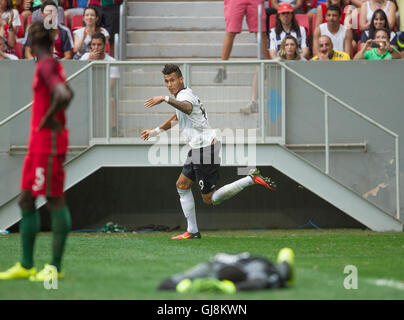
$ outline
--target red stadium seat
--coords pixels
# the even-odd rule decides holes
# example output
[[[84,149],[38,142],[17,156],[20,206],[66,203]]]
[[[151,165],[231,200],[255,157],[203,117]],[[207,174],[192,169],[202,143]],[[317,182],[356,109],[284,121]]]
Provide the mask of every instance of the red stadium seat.
[[[316,25],[316,20],[317,16],[315,14],[312,18],[312,30],[313,36],[315,31]]]
[[[22,45],[21,43],[17,41],[14,46],[13,49],[15,50],[16,56],[20,59],[24,58],[23,57]]]
[[[110,51],[110,44],[109,40],[107,40],[106,47],[106,53],[108,53],[109,55]]]
[[[79,15],[73,15],[72,17],[71,26],[71,30],[73,31],[75,30],[83,27],[83,15],[77,14]]]
[[[18,29],[17,34],[17,38],[24,38],[25,34],[24,29],[24,20],[22,15],[21,14],[19,15],[21,24]]]
[[[27,25],[28,27],[31,23],[32,25],[32,15],[31,15],[27,17]]]

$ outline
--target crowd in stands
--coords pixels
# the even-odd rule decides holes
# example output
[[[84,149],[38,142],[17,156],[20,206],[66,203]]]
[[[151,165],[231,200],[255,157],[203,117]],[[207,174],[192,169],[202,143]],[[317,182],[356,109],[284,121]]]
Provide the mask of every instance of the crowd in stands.
[[[230,54],[226,47],[231,49],[235,34],[241,32],[241,23],[245,15],[250,32],[258,33],[258,19],[257,10],[243,10],[243,6],[249,6],[261,4],[265,9],[264,16],[266,23],[261,30],[266,40],[262,42],[263,48],[268,51],[268,56],[263,55],[263,59],[296,60],[340,60],[363,59],[397,59],[404,58],[404,16],[400,22],[399,8],[404,12],[404,0],[260,0],[252,2],[237,0],[225,0],[226,37],[223,46],[222,60],[227,60]],[[220,82],[224,79],[225,71],[219,70],[214,82]],[[300,56],[292,54],[296,47]],[[231,26],[238,25],[238,29]],[[231,39],[230,45],[228,39]]]
[[[123,0],[0,0],[0,59],[29,59],[33,58],[30,46],[29,27],[33,22],[40,21],[47,23],[55,30],[54,51],[54,56],[59,59],[68,59],[83,60],[83,57],[99,59],[100,55],[91,54],[91,41],[94,35],[103,34],[105,42],[106,57],[112,59],[114,55],[114,35],[119,32],[119,7]]]

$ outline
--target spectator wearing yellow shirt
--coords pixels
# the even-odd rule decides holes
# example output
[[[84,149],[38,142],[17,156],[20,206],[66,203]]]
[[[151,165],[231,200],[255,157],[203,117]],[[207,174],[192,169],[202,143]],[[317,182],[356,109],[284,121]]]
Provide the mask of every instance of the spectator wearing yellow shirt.
[[[319,37],[318,42],[318,55],[314,56],[311,60],[350,60],[350,56],[346,52],[338,51],[333,49],[333,44],[330,37],[326,35],[324,35]]]

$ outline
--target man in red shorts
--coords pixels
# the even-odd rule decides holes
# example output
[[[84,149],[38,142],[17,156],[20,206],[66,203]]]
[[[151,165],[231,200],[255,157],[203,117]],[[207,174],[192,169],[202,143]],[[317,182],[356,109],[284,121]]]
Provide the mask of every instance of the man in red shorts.
[[[266,14],[263,0],[224,0],[224,10],[226,29],[225,37],[223,43],[221,60],[228,60],[232,50],[234,40],[237,34],[241,33],[244,16],[246,17],[249,32],[254,33],[258,33],[258,5],[262,5],[261,27],[262,25],[262,55],[264,59],[269,59],[268,48],[268,41],[266,31],[267,31],[266,24]],[[216,83],[220,83],[227,78],[226,69],[223,67],[219,69],[214,81]]]
[[[73,93],[66,82],[63,66],[52,57],[54,30],[47,30],[41,21],[32,24],[29,31],[32,41],[32,48],[38,59],[32,84],[34,93],[31,117],[31,127],[27,154],[23,166],[21,187],[22,191],[19,202],[22,215],[20,223],[20,231],[22,242],[22,260],[6,271],[0,273],[0,279],[8,279],[27,278],[31,281],[41,281],[48,280],[57,274],[59,278],[63,276],[61,269],[61,262],[66,239],[71,225],[69,211],[65,201],[63,189],[65,173],[63,167],[68,144],[68,131],[65,127],[66,121],[65,110],[73,97]],[[35,206],[35,201],[38,196],[43,196],[47,198],[47,207],[51,214],[53,239],[52,252],[52,260],[50,265],[46,264],[44,269],[37,273],[33,261],[34,244],[36,236],[40,229],[40,220],[39,213]]]

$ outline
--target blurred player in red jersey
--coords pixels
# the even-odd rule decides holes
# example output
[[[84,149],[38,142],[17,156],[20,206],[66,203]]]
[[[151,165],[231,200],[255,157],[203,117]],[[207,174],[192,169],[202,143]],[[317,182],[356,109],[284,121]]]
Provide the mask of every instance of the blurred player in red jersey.
[[[20,231],[22,242],[22,260],[6,271],[0,273],[0,279],[29,278],[30,281],[44,281],[56,275],[55,270],[59,278],[63,276],[61,269],[61,262],[66,239],[71,226],[70,213],[66,204],[63,191],[65,174],[63,167],[68,144],[68,131],[65,127],[66,123],[65,111],[74,94],[66,82],[63,66],[52,57],[53,48],[54,30],[47,30],[41,21],[31,25],[29,32],[32,39],[32,48],[38,59],[32,84],[34,93],[31,117],[31,125],[28,149],[22,172],[21,193],[19,204],[22,215],[20,223]],[[47,200],[47,208],[51,213],[53,240],[51,265],[46,264],[44,269],[37,273],[33,263],[33,255],[35,238],[40,229],[40,220],[39,213],[35,206],[35,201],[38,196],[45,196]]]

